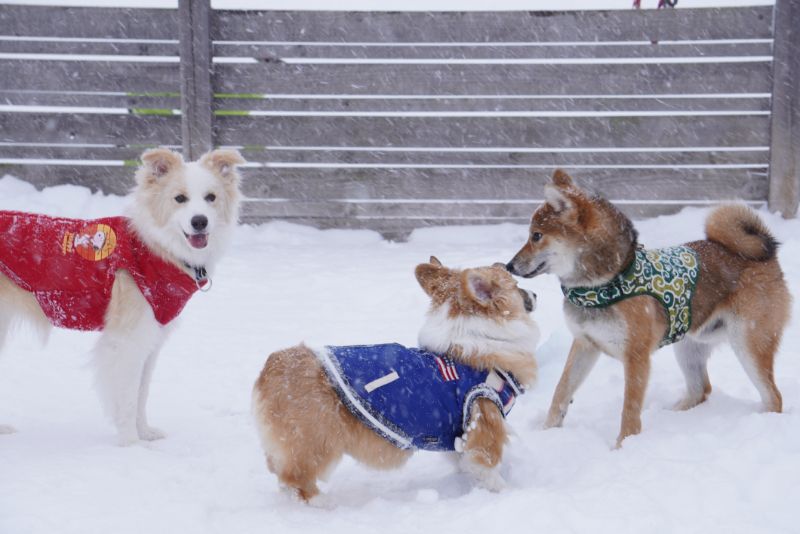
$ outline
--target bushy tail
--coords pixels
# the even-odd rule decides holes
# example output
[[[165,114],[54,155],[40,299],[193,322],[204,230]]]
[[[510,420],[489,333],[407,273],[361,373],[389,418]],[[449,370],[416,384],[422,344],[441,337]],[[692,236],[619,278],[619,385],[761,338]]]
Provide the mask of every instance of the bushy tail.
[[[774,238],[769,230],[757,214],[751,209],[746,206],[738,204],[722,205],[713,211],[707,219],[705,229],[708,240],[719,243],[732,252],[754,261],[768,261],[775,257],[779,244]]]

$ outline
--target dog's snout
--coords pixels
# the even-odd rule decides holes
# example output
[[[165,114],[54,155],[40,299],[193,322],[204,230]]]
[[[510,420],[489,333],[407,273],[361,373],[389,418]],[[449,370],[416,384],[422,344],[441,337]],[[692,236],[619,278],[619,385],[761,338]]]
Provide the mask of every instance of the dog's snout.
[[[513,274],[517,274],[515,271],[514,264],[513,266],[513,261],[514,260],[510,261],[505,265],[505,269],[510,273]]]
[[[208,225],[208,218],[204,215],[194,215],[191,220],[191,225],[194,230],[199,232],[205,230]]]

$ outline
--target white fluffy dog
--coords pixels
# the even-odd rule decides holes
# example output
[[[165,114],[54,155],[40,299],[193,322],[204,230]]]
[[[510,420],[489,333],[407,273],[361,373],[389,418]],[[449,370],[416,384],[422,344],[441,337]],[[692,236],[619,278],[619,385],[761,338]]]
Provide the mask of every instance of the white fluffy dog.
[[[163,438],[164,434],[147,423],[146,408],[149,385],[158,352],[172,328],[174,319],[193,292],[210,287],[209,275],[224,249],[237,220],[240,199],[238,165],[245,162],[236,150],[214,150],[194,162],[184,162],[180,154],[162,148],[145,151],[137,175],[129,217],[115,217],[90,221],[54,218],[17,212],[0,212],[0,229],[5,237],[0,247],[0,349],[10,327],[18,318],[30,321],[46,335],[52,325],[83,330],[103,330],[94,350],[97,389],[105,408],[116,427],[120,444]],[[105,236],[102,247],[87,247],[78,238],[84,234]],[[11,432],[11,427],[1,427],[2,431]]]

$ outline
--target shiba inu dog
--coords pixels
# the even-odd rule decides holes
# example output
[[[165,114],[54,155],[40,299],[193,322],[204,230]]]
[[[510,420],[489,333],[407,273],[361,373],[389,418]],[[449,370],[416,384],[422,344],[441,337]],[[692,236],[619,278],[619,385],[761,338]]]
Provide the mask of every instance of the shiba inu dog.
[[[706,400],[711,391],[706,364],[714,344],[727,340],[759,393],[766,411],[781,412],[782,400],[773,375],[775,355],[789,317],[791,299],[776,256],[778,244],[756,213],[742,205],[724,205],[712,211],[706,222],[706,239],[667,249],[647,251],[638,248],[637,234],[630,220],[606,200],[588,195],[563,171],[557,171],[545,189],[546,202],[533,214],[528,241],[506,266],[511,273],[528,278],[549,272],[558,276],[565,296],[564,312],[574,340],[546,420],[545,427],[561,426],[574,394],[602,352],[620,360],[624,364],[625,388],[621,427],[616,444],[641,431],[641,410],[649,375],[651,354],[660,346],[675,342],[675,354],[686,381],[686,395],[676,408],[686,410]]]
[[[238,165],[245,162],[237,151],[227,150],[211,151],[195,162],[184,162],[180,154],[164,149],[152,149],[142,154],[142,165],[137,171],[130,217],[109,217],[92,221],[51,217],[19,212],[0,212],[0,229],[4,238],[0,244],[0,346],[12,324],[19,319],[31,321],[45,337],[51,326],[82,330],[103,330],[94,351],[97,387],[105,408],[117,428],[120,444],[162,438],[163,433],[149,425],[145,411],[151,375],[158,353],[176,318],[194,292],[210,287],[209,275],[224,249],[237,220],[240,199]]]
[[[385,469],[400,467],[416,449],[461,452],[461,466],[484,486],[495,491],[504,485],[498,470],[506,437],[504,418],[523,388],[535,380],[536,366],[533,351],[538,339],[538,329],[528,313],[533,310],[535,294],[519,289],[503,265],[452,271],[433,258],[416,268],[416,278],[433,302],[419,336],[420,349],[407,348],[397,344],[321,348],[314,350],[303,344],[271,354],[253,388],[253,411],[269,469],[297,497],[307,502],[320,494],[316,483],[346,454],[374,468]]]

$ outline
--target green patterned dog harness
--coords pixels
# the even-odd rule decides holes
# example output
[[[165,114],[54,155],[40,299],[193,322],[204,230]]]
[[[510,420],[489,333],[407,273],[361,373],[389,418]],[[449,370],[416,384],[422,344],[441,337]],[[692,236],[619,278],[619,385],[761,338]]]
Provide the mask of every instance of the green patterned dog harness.
[[[590,308],[601,308],[609,306],[630,297],[648,294],[659,301],[667,313],[669,324],[667,331],[659,346],[662,347],[681,340],[689,330],[691,325],[691,310],[690,306],[699,273],[699,259],[695,251],[685,245],[660,249],[650,250],[636,249],[634,262],[606,285],[595,287],[561,288],[566,298],[576,306]]]

